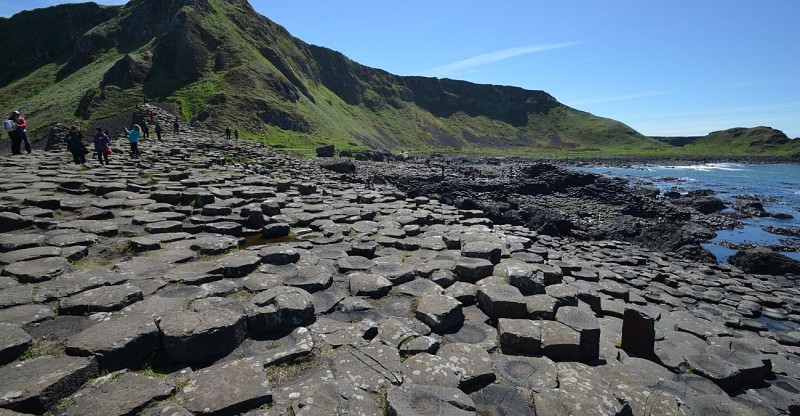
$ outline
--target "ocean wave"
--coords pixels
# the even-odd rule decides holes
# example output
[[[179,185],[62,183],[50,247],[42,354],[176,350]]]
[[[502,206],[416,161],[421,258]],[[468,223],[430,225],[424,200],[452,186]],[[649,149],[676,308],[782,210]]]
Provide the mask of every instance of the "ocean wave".
[[[706,171],[713,171],[717,170],[722,171],[741,171],[745,170],[744,165],[735,163],[707,163],[709,164],[687,165],[665,166],[663,167],[667,169],[683,170]]]

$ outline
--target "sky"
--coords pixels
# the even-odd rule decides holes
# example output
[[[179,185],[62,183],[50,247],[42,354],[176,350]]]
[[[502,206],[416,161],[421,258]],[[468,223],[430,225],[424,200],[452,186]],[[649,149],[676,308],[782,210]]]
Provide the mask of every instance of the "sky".
[[[596,115],[621,121],[649,136],[693,136],[734,127],[770,126],[783,131],[792,138],[800,136],[800,0],[678,0],[668,1],[646,0],[502,0],[494,2],[474,0],[401,1],[346,0],[249,0],[254,8],[305,42],[338,50],[356,62],[400,75],[422,75],[546,91],[565,104]],[[22,9],[30,9],[68,2],[47,0],[17,1],[0,0],[0,15],[8,16]],[[125,4],[118,0],[99,0],[101,4]]]

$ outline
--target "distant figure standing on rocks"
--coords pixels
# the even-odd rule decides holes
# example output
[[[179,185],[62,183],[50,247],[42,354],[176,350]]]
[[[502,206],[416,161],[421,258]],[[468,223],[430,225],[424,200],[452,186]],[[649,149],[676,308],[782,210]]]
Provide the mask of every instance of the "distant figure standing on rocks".
[[[157,138],[158,141],[162,141],[162,127],[160,123],[161,122],[156,121],[155,128],[154,128]]]
[[[230,127],[226,127],[225,133],[226,137],[227,140],[231,140],[231,132],[232,134]]]
[[[174,134],[177,135],[179,134],[179,128],[180,126],[178,121],[177,118],[173,121],[173,126]]]
[[[149,126],[146,120],[143,119],[142,122],[141,126],[142,134],[142,138],[149,138]]]
[[[234,134],[235,141],[238,141],[239,138],[239,134],[238,129],[234,129],[233,135]]]
[[[27,123],[25,119],[18,110],[14,110],[7,119],[8,123],[4,123],[5,130],[7,131],[11,140],[11,148],[12,154],[16,155],[21,154],[21,145],[24,141],[27,153],[30,154],[32,150],[32,147],[28,138],[26,129],[27,127]],[[6,127],[5,124],[8,124],[11,128]]]
[[[72,126],[67,134],[65,139],[67,150],[70,151],[73,157],[74,164],[79,165],[86,163],[86,155],[88,151],[83,141],[84,137],[78,126]]]
[[[110,139],[108,135],[102,131],[100,127],[96,128],[96,133],[93,139],[94,146],[95,152],[99,161],[102,166],[103,162],[103,159],[105,159],[105,164],[108,165],[109,161],[108,155],[110,154]]]
[[[129,142],[131,147],[131,152],[132,156],[137,158],[140,157],[140,152],[138,148],[138,144],[141,133],[141,128],[138,124],[134,124],[132,130],[125,129],[126,134],[129,138]]]

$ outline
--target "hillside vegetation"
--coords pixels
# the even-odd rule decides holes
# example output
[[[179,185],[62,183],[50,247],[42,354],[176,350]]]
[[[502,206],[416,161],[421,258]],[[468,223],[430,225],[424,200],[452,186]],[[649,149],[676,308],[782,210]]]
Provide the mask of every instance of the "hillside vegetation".
[[[638,155],[669,151],[672,146],[644,136],[624,124],[565,106],[547,93],[506,86],[484,85],[447,79],[396,76],[385,71],[360,65],[338,52],[298,40],[280,26],[255,12],[246,0],[132,0],[124,6],[104,7],[93,3],[64,5],[20,13],[9,19],[0,19],[0,33],[11,47],[6,53],[15,58],[0,62],[0,109],[21,108],[30,121],[32,136],[43,137],[54,123],[79,121],[82,125],[129,111],[142,102],[175,102],[181,118],[220,131],[229,125],[238,127],[244,137],[279,146],[308,148],[331,143],[342,149],[362,149],[504,153],[537,155],[558,153]],[[770,149],[779,153],[782,144]]]

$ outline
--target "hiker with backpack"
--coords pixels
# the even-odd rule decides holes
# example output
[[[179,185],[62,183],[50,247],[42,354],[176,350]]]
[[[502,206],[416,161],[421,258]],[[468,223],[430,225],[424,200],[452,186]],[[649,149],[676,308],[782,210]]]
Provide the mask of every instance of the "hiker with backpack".
[[[96,128],[96,133],[93,139],[94,146],[96,155],[101,165],[103,164],[104,159],[107,166],[109,163],[109,159],[108,155],[112,153],[110,145],[110,139],[108,135],[102,131],[100,127]]]
[[[86,155],[88,151],[83,141],[84,140],[84,136],[78,126],[72,126],[67,134],[65,139],[67,150],[70,151],[73,157],[74,164],[81,165],[86,163]]]
[[[24,141],[26,151],[29,155],[32,151],[32,147],[27,135],[27,123],[25,119],[18,110],[14,110],[3,123],[4,130],[8,132],[9,137],[11,140],[11,148],[12,154],[17,155],[22,153],[20,147]]]

